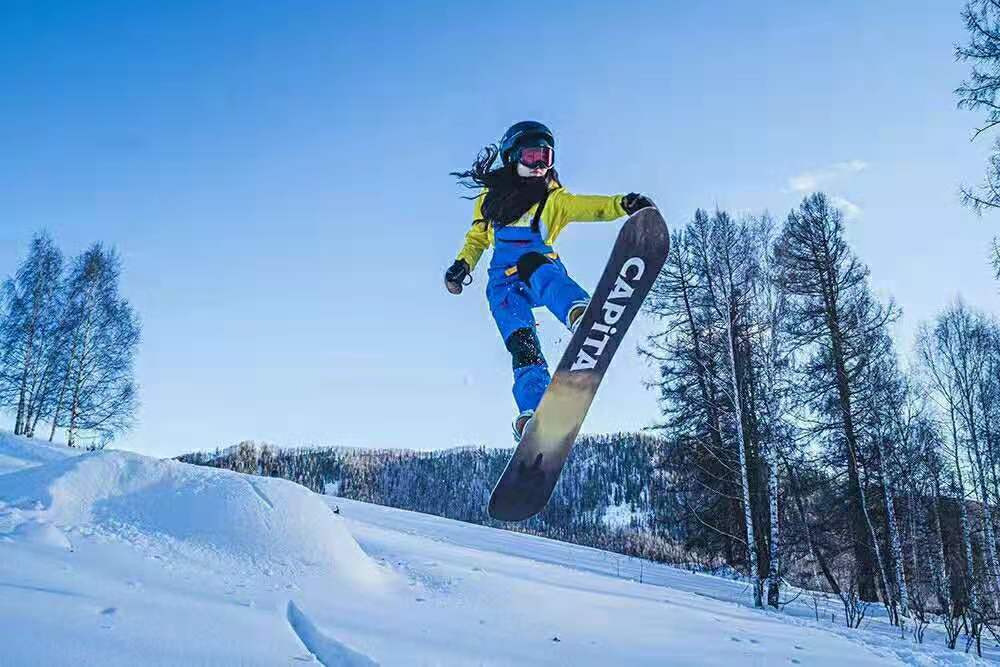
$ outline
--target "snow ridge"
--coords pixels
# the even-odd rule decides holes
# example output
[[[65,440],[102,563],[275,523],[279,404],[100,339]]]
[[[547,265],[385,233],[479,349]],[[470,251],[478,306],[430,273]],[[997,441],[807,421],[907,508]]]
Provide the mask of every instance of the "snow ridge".
[[[324,667],[378,667],[378,663],[367,656],[347,646],[341,642],[323,633],[313,622],[293,601],[289,601],[287,608],[287,618],[290,626],[305,646]]]

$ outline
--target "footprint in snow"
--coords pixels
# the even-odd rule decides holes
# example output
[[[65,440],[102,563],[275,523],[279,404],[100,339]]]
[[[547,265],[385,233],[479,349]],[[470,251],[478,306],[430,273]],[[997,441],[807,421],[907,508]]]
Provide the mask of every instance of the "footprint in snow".
[[[749,639],[749,642],[752,644],[758,644],[760,643],[759,640],[753,639]]]
[[[730,637],[730,641],[735,642],[741,642],[742,640],[736,637]]]
[[[791,660],[792,665],[793,664],[801,664],[801,662],[799,659],[793,658]]]

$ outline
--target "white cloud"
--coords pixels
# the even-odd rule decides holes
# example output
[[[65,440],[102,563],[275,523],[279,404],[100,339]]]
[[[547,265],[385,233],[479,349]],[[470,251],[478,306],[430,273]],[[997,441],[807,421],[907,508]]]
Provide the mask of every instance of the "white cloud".
[[[856,159],[848,161],[835,163],[823,168],[803,172],[788,179],[788,189],[793,192],[802,193],[812,192],[818,189],[823,185],[849,175],[864,171],[870,166],[866,161]]]
[[[850,221],[857,219],[863,212],[861,207],[843,197],[832,195],[830,197],[831,203],[842,211],[845,220]]]
[[[863,171],[869,167],[868,163],[862,160],[853,160],[846,162],[836,163],[833,167],[837,170],[850,173],[855,173]]]
[[[787,187],[789,191],[801,194],[808,194],[827,187],[831,184],[845,179],[850,176],[867,170],[870,165],[863,160],[856,159],[848,161],[838,162],[821,168],[805,171],[788,179]],[[850,221],[857,219],[862,215],[863,211],[861,207],[844,197],[830,194],[830,202],[842,211],[845,220]]]
[[[788,186],[792,191],[801,193],[813,191],[817,188],[819,180],[815,174],[807,172],[793,177],[789,179]]]

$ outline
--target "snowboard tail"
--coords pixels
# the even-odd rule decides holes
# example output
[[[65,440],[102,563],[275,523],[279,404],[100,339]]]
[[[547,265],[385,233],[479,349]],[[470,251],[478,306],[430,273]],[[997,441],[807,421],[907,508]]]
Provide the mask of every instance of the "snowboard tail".
[[[624,336],[665,263],[669,249],[669,236],[665,221],[655,207],[647,207],[630,216],[620,231],[610,258],[584,315],[564,354],[538,407],[504,472],[493,490],[488,509],[491,518],[507,521],[523,521],[545,508],[606,371]]]

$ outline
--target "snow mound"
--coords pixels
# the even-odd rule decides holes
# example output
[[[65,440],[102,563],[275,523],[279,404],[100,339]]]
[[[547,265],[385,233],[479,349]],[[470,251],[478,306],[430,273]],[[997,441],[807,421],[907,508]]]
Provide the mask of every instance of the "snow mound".
[[[341,578],[365,585],[377,584],[384,575],[360,548],[341,521],[319,497],[303,487],[284,480],[252,476],[116,451],[88,452],[0,475],[0,533],[62,546],[59,535],[74,532],[130,542],[143,549],[233,565],[241,563],[268,573],[315,567],[328,569]],[[0,441],[0,455],[16,458],[17,454],[6,440]]]
[[[14,539],[25,543],[68,550],[72,550],[72,545],[63,531],[50,523],[41,522],[34,520],[21,522],[12,532],[10,536]]]
[[[60,460],[79,454],[79,450],[73,450],[63,445],[50,443],[12,435],[4,432],[0,432],[0,474]]]

